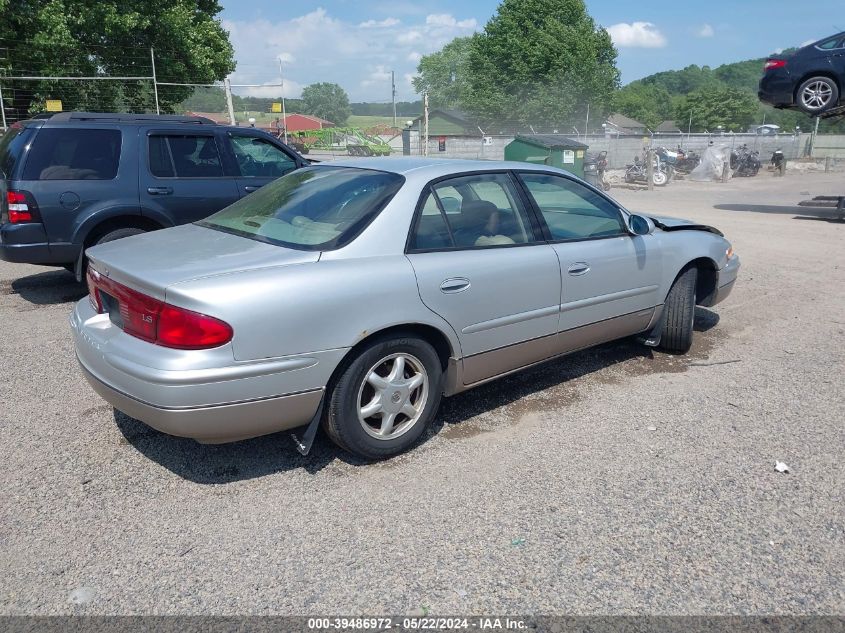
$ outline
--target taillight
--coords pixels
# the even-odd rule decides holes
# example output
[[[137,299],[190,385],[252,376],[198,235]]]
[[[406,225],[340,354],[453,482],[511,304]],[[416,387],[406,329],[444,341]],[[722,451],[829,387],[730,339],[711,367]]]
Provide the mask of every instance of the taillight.
[[[764,71],[785,67],[787,64],[786,60],[776,59],[768,59],[765,63],[764,67]]]
[[[166,347],[190,350],[213,348],[229,342],[233,336],[233,330],[227,323],[210,316],[168,304],[122,285],[104,276],[90,266],[87,274],[91,305],[98,313],[109,312],[112,321],[129,334],[146,341]]]
[[[8,209],[8,216],[10,224],[40,221],[37,208],[31,196],[28,192],[22,191],[8,190],[6,194]]]

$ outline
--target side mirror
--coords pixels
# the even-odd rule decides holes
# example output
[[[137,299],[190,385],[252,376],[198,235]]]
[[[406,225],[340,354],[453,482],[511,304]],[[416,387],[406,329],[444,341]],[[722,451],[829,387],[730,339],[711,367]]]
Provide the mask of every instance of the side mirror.
[[[654,225],[648,218],[635,214],[631,214],[628,218],[628,231],[633,235],[641,236],[650,234],[654,229]]]

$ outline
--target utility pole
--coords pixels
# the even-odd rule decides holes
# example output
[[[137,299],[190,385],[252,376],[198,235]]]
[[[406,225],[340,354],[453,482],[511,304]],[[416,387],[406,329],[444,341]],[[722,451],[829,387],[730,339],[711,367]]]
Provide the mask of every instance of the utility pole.
[[[586,139],[588,130],[589,120],[590,106],[588,102],[587,106],[585,126],[584,141],[586,145]]]
[[[654,187],[654,151],[650,145],[646,152],[647,168],[646,166],[647,178],[647,186],[649,191],[653,191]]]
[[[281,56],[279,56],[278,59],[280,75],[281,98],[282,110],[282,116],[284,135],[284,141],[287,145],[288,139],[286,121],[286,112],[284,92],[282,61]]]
[[[393,128],[396,128],[396,99],[395,76],[395,72],[391,70],[392,99],[393,124]]]
[[[809,154],[810,158],[814,158],[814,151],[815,147],[816,139],[818,132],[820,117],[815,117],[815,123],[814,130],[811,137],[810,142]]]
[[[227,104],[228,111],[231,125],[235,125],[235,118],[233,106],[231,87],[230,81],[227,76],[224,80],[224,87],[226,96]]]
[[[429,104],[427,91],[424,95],[424,148],[423,155],[426,156],[428,155],[429,127]]]
[[[159,99],[158,97],[156,72],[154,55],[154,51],[153,47],[150,47],[151,62],[152,70],[153,84],[155,99],[156,110],[156,114],[160,114]]]
[[[2,114],[2,127],[4,131],[7,129],[7,125],[5,113],[5,106],[3,101],[2,88],[2,84],[0,84],[0,114]]]

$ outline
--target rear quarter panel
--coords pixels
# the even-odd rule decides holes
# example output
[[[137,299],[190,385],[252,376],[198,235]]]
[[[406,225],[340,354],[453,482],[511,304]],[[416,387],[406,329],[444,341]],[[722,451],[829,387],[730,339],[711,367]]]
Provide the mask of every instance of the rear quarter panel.
[[[404,254],[397,254],[276,267],[223,275],[174,284],[166,288],[166,301],[220,318],[232,326],[234,331],[233,348],[236,360],[252,360],[351,347],[377,331],[397,325],[412,324],[431,325],[446,335],[453,351],[460,350],[455,333],[445,321],[425,307],[419,296],[412,266]]]

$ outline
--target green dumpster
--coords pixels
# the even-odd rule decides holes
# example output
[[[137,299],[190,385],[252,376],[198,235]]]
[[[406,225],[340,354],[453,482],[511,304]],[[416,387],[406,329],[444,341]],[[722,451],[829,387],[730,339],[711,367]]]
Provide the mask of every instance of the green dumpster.
[[[557,167],[568,171],[582,178],[584,177],[583,167],[585,154],[589,146],[559,134],[535,134],[531,135],[519,135],[505,147],[504,154],[505,160],[542,164]]]

